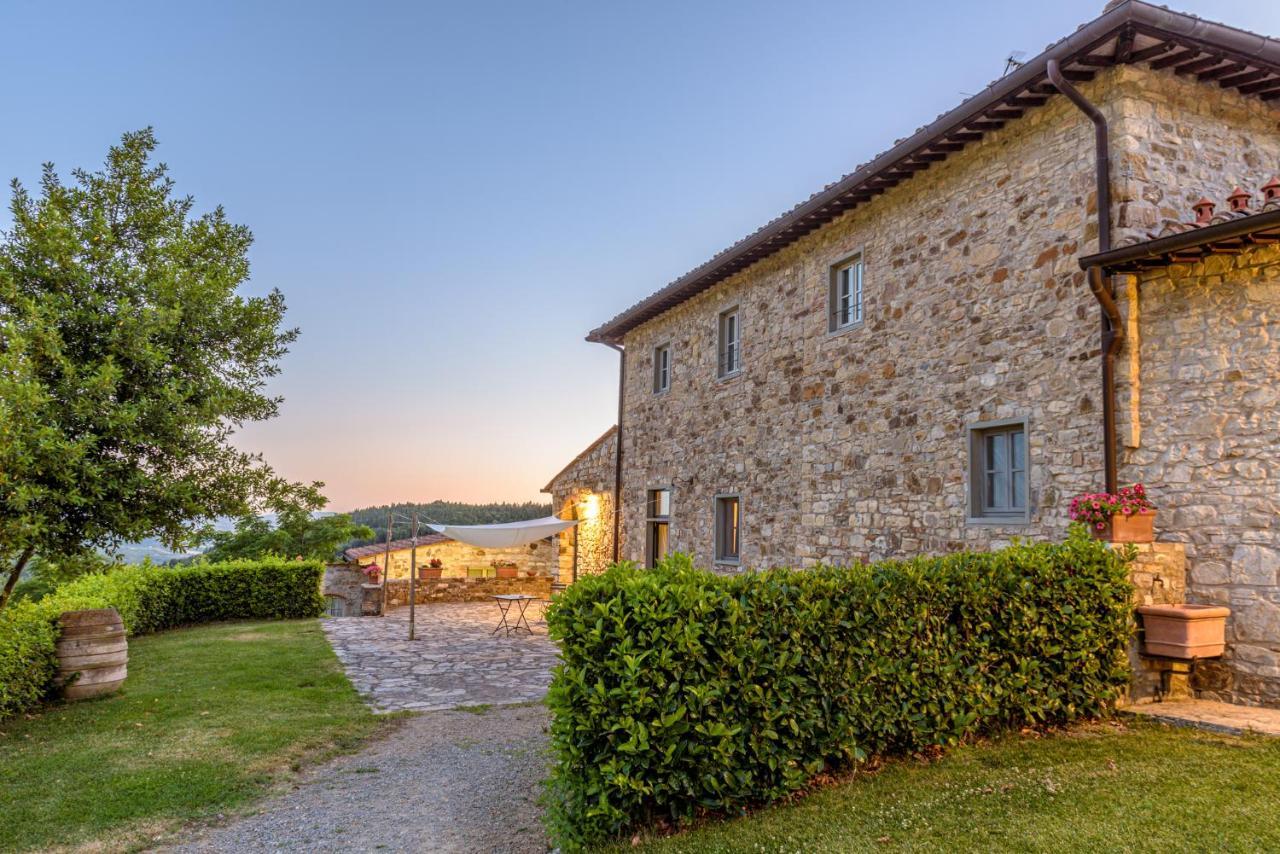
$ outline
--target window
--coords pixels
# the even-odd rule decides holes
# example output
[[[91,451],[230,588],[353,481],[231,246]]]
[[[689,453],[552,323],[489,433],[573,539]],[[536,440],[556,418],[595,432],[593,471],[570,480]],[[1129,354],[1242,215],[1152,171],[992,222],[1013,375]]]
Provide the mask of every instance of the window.
[[[1029,519],[1028,488],[1027,484],[1028,464],[1026,422],[1019,420],[976,425],[970,428],[970,507],[971,517],[977,520],[991,521],[1023,522]]]
[[[735,495],[724,495],[715,497],[715,560],[719,563],[738,563],[740,558],[740,498]]]
[[[739,309],[735,307],[722,313],[719,318],[718,343],[718,376],[723,377],[737,373],[741,368],[740,320]]]
[[[832,267],[829,296],[829,331],[833,332],[860,324],[863,319],[863,263],[860,255]]]
[[[670,387],[670,345],[663,345],[656,348],[654,352],[654,382],[653,389],[655,394],[667,391]]]
[[[671,500],[671,490],[667,488],[649,489],[647,498],[646,545],[646,565],[652,569],[669,551],[669,532]]]

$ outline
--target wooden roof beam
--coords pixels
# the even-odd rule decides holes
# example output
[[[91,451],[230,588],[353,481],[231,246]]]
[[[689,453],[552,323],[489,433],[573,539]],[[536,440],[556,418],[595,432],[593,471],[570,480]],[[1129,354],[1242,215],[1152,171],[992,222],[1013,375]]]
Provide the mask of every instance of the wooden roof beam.
[[[1188,48],[1155,60],[1151,61],[1151,68],[1158,70],[1184,63],[1201,55],[1201,51],[1196,48]]]
[[[1259,69],[1218,79],[1219,85],[1225,87],[1232,88],[1237,87],[1260,80],[1268,76],[1272,72],[1264,69]]]
[[[1142,49],[1133,52],[1129,57],[1129,61],[1134,62],[1143,62],[1160,56],[1177,47],[1177,43],[1173,41],[1165,41],[1158,44]]]
[[[1275,78],[1236,87],[1242,94],[1252,94],[1273,89],[1280,84],[1280,78]]]
[[[1229,74],[1233,75],[1246,69],[1245,64],[1234,63],[1203,71],[1197,74],[1197,79],[1201,81],[1209,81],[1221,78]]]
[[[1193,73],[1214,67],[1224,62],[1224,57],[1217,55],[1212,55],[1204,58],[1182,64],[1175,66],[1173,70],[1176,75],[1184,75]]]

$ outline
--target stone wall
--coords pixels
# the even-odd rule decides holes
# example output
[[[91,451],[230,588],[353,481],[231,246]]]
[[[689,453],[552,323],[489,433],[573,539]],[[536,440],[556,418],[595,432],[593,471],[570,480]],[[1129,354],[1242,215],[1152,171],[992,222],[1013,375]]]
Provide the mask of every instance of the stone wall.
[[[1258,248],[1235,257],[1221,256],[1122,279],[1117,287],[1132,339],[1123,354],[1118,378],[1122,481],[1144,481],[1162,506],[1157,525],[1161,538],[1185,543],[1189,567],[1188,600],[1232,607],[1227,627],[1228,650],[1222,662],[1202,667],[1196,680],[1202,695],[1239,702],[1280,704],[1280,567],[1280,386],[1280,343],[1274,332],[1280,312],[1280,251]],[[1112,124],[1118,166],[1114,174],[1120,239],[1139,237],[1168,220],[1191,220],[1191,204],[1205,196],[1220,205],[1237,185],[1252,193],[1280,170],[1280,133],[1277,110],[1266,103],[1175,75],[1122,69],[1116,73],[1124,91],[1120,119]]]
[[[616,460],[616,428],[611,428],[552,479],[543,491],[551,494],[553,511],[562,518],[577,518],[580,523],[558,536],[558,559],[559,581],[569,583],[577,576],[602,572],[612,562],[613,546],[613,495]]]
[[[1183,544],[1160,542],[1135,546],[1137,557],[1130,566],[1130,578],[1134,586],[1133,606],[1148,605],[1179,604],[1186,601],[1186,554]],[[1136,632],[1129,645],[1129,658],[1133,676],[1129,694],[1130,701],[1141,702],[1157,699],[1161,686],[1161,670],[1172,670],[1168,662],[1156,662],[1140,656],[1141,641]],[[1189,693],[1185,675],[1170,676],[1169,688],[1171,696]]]
[[[1123,452],[1121,477],[1146,483],[1161,505],[1156,524],[1162,538],[1184,542],[1190,563],[1189,600],[1230,606],[1226,668],[1207,669],[1206,693],[1226,700],[1280,704],[1280,487],[1280,338],[1275,335],[1275,319],[1280,317],[1280,250],[1260,249],[1239,256],[1211,258],[1198,265],[1177,266],[1143,276],[1137,300],[1128,304],[1142,337],[1136,368],[1139,405],[1131,417],[1140,427],[1140,438]]]
[[[337,597],[345,603],[346,616],[358,616],[378,613],[381,607],[380,589],[372,584],[357,564],[332,564],[327,566],[322,580],[321,591],[323,595]]]
[[[998,546],[1015,536],[1061,536],[1067,497],[1097,486],[1101,470],[1096,308],[1076,262],[1076,255],[1096,249],[1096,225],[1090,215],[1094,170],[1091,126],[1065,99],[1057,98],[981,141],[628,334],[624,452],[624,557],[642,558],[645,489],[672,484],[671,546],[709,567],[713,561],[713,498],[722,491],[742,495],[742,565],[812,564]],[[1022,416],[1029,421],[1031,518],[1028,525],[967,524],[968,424]],[[860,250],[864,256],[865,324],[839,333],[827,333],[828,282],[832,265]],[[732,305],[741,308],[743,371],[731,379],[716,380],[716,317]],[[661,396],[652,393],[652,349],[665,344],[672,348],[671,389]],[[1105,100],[1111,78],[1102,74],[1086,93]]]
[[[427,566],[432,558],[439,558],[443,563],[442,576],[448,578],[467,578],[470,570],[493,575],[492,560],[513,561],[522,573],[533,572],[549,576],[554,573],[558,550],[552,539],[548,538],[526,546],[511,548],[479,548],[452,540],[417,547],[417,565],[421,568]],[[411,549],[401,549],[390,552],[390,578],[408,578],[411,564]],[[362,565],[373,563],[384,567],[384,553],[359,559]]]
[[[419,580],[414,591],[416,604],[446,602],[466,602],[487,601],[497,594],[528,594],[543,600],[550,600],[551,578],[545,574],[540,576],[511,579],[499,578],[484,578]],[[407,605],[409,600],[409,579],[392,579],[386,586],[387,603],[389,607]]]

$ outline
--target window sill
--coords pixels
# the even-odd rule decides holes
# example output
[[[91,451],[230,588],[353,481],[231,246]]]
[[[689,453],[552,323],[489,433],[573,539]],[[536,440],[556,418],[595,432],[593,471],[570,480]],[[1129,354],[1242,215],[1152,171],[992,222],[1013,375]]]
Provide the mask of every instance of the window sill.
[[[1016,527],[1020,528],[1029,526],[1033,521],[1029,517],[1018,516],[1020,517],[970,517],[966,518],[966,526],[993,527]]]
[[[740,567],[741,563],[740,559],[717,558],[714,562],[714,566],[735,567]]]
[[[833,329],[828,329],[826,336],[827,339],[837,338],[845,334],[864,328],[865,324],[865,319],[854,323],[847,324]]]
[[[653,397],[661,397],[666,395],[670,393],[670,385],[666,388],[662,389],[653,391],[652,394]]]
[[[743,369],[738,369],[728,373],[718,375],[715,380],[718,382],[726,382],[741,377],[743,373]]]

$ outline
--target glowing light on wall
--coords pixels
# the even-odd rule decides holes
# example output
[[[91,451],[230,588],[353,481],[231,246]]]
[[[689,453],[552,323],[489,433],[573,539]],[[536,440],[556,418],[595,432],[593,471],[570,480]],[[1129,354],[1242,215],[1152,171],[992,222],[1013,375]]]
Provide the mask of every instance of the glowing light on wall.
[[[578,515],[581,520],[594,520],[599,516],[600,510],[600,500],[599,496],[593,493],[588,493],[579,500],[578,505]]]

